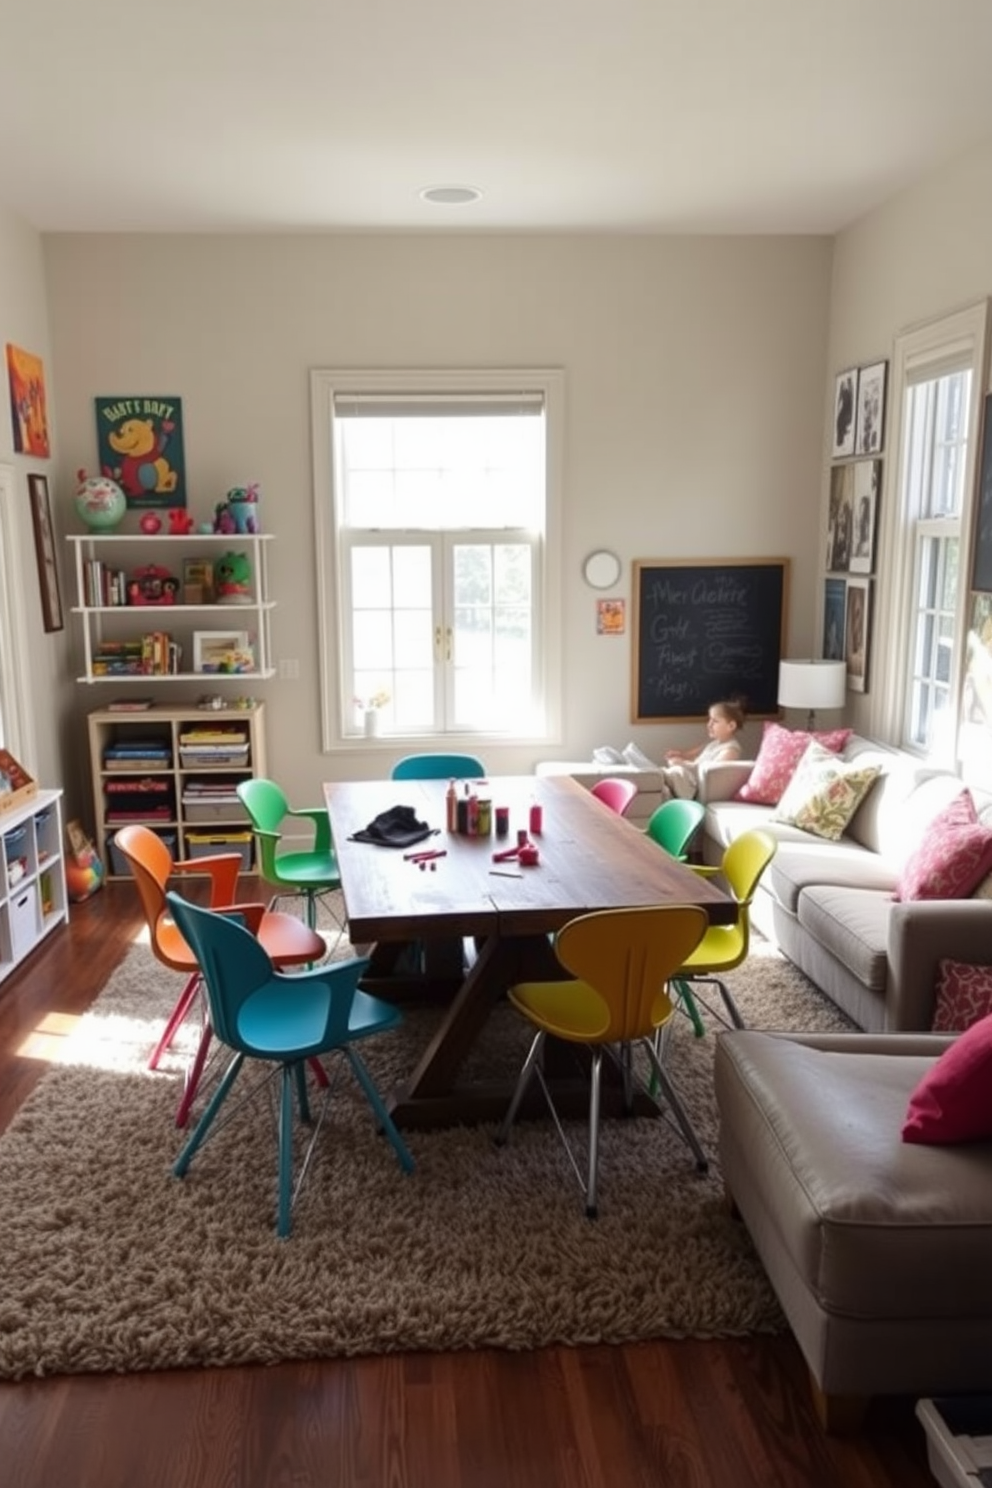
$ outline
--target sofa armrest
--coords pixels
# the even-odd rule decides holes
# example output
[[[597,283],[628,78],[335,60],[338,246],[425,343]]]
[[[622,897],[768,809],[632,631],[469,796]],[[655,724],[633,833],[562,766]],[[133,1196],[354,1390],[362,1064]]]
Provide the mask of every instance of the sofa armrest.
[[[931,900],[893,903],[889,917],[888,946],[889,980],[886,993],[885,1031],[924,1030],[931,1028],[934,1011],[939,960],[945,958],[985,965],[992,964],[992,900]]]
[[[755,760],[733,760],[702,763],[698,769],[698,799],[704,803],[730,800],[749,779]]]

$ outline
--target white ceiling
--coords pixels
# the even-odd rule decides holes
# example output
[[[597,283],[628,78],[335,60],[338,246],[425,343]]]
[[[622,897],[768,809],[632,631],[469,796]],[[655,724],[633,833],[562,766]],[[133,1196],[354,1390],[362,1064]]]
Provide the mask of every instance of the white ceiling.
[[[992,132],[992,2],[986,0],[288,0],[1,0],[0,43],[0,202],[44,231],[513,231],[831,233]],[[485,195],[471,207],[431,207],[418,197],[424,186],[476,185]]]

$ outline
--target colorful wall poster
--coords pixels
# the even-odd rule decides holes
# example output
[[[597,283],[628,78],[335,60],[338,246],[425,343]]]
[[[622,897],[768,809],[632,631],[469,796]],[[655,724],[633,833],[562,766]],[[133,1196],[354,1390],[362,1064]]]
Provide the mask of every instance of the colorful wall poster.
[[[122,485],[129,508],[179,508],[187,506],[181,401],[178,397],[152,396],[119,396],[95,398],[100,472]]]
[[[49,458],[50,452],[43,362],[41,358],[8,342],[6,349],[14,448],[16,452]]]

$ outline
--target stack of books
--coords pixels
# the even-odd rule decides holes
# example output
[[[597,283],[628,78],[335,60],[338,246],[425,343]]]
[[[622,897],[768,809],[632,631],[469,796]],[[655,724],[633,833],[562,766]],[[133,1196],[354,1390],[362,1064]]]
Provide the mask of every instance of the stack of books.
[[[174,818],[174,810],[171,783],[167,777],[152,776],[136,780],[107,781],[104,786],[107,806],[106,815],[106,825],[119,825],[130,822],[170,821]]]
[[[171,751],[168,743],[159,738],[130,736],[107,745],[103,752],[104,768],[109,771],[146,771],[154,767],[168,768],[171,763]]]
[[[247,767],[249,752],[248,731],[237,724],[210,727],[206,725],[185,730],[180,736],[180,753],[183,766],[196,768]]]

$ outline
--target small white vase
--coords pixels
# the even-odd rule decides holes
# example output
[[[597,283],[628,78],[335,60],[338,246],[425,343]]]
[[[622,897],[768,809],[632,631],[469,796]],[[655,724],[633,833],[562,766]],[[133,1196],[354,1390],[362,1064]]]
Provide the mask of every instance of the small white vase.
[[[364,711],[364,733],[367,738],[376,738],[379,734],[379,710],[374,708],[369,708]]]

